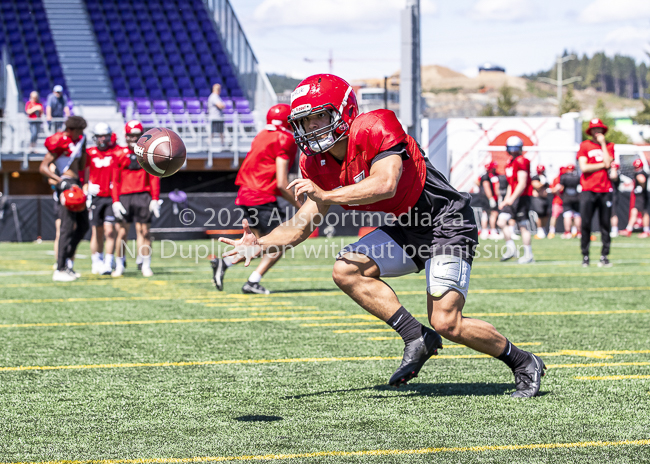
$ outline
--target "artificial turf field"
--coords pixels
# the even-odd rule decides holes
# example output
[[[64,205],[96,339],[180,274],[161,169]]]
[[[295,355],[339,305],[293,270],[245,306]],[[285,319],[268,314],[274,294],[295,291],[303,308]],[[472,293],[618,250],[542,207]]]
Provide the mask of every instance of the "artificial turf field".
[[[272,269],[262,283],[277,293],[267,296],[244,296],[239,291],[252,269],[238,265],[228,270],[223,294],[213,289],[208,259],[180,258],[160,259],[160,243],[154,244],[153,279],[141,278],[131,259],[124,278],[90,276],[90,259],[78,257],[75,266],[84,276],[75,283],[53,284],[51,244],[0,244],[0,338],[0,463],[45,461],[122,463],[278,461],[316,463],[538,463],[650,463],[650,240],[616,238],[610,255],[614,268],[596,268],[599,243],[592,244],[592,267],[582,269],[577,240],[543,240],[533,242],[537,264],[522,266],[483,257],[475,260],[465,314],[488,320],[514,343],[540,354],[549,368],[538,398],[516,401],[508,396],[514,389],[513,376],[504,364],[452,343],[425,365],[418,378],[398,390],[385,385],[400,361],[404,343],[386,325],[368,315],[337,288],[331,279],[332,257],[307,258],[302,247]],[[423,322],[427,321],[423,273],[388,281],[406,307]],[[188,247],[209,242],[180,242],[187,256]],[[88,255],[88,242],[83,242],[77,253]],[[327,245],[324,239],[313,239],[307,245]]]

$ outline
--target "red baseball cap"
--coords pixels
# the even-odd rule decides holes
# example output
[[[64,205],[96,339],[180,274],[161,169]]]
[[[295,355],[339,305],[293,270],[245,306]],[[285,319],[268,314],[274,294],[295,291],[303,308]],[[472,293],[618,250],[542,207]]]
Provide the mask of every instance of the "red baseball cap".
[[[585,132],[589,135],[591,135],[591,130],[594,128],[602,128],[606,134],[608,130],[608,126],[603,123],[602,120],[598,119],[599,118],[595,118],[591,120],[590,121],[587,131]]]

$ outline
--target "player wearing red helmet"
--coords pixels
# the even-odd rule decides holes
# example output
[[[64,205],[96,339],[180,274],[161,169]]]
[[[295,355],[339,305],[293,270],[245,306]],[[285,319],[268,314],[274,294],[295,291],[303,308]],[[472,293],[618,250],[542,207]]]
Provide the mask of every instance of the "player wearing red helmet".
[[[147,173],[140,165],[134,152],[134,148],[143,131],[143,126],[138,120],[131,120],[125,126],[126,147],[120,147],[122,152],[114,164],[113,174],[112,207],[115,216],[118,221],[117,241],[118,240],[116,269],[112,274],[116,278],[123,274],[126,262],[123,248],[127,237],[131,222],[135,222],[138,257],[136,263],[141,267],[142,275],[146,277],[154,276],[151,267],[151,247],[150,228],[152,216],[159,217],[160,213],[159,195],[160,191],[160,178]]]
[[[630,212],[628,224],[625,230],[621,231],[621,235],[627,236],[631,236],[634,225],[641,214],[643,218],[643,231],[638,238],[646,238],[650,237],[650,216],[648,210],[650,205],[650,201],[647,183],[648,175],[645,170],[643,161],[639,158],[633,161],[634,175],[634,205]]]
[[[611,267],[608,257],[611,243],[610,232],[610,224],[613,188],[609,176],[609,172],[612,162],[615,158],[614,151],[614,144],[606,142],[605,135],[608,129],[606,125],[599,119],[592,119],[586,132],[593,139],[582,141],[577,156],[581,172],[580,184],[582,191],[580,195],[580,215],[582,219],[582,226],[581,249],[583,256],[583,266],[589,266],[589,250],[591,238],[591,225],[594,214],[598,210],[602,242],[601,257],[598,267]]]
[[[93,274],[110,275],[114,262],[116,232],[115,227],[115,217],[113,213],[111,196],[113,163],[121,153],[122,149],[116,145],[114,138],[115,134],[107,123],[100,123],[95,126],[93,139],[97,145],[87,149],[89,169],[89,177],[88,182],[84,187],[90,198],[89,215],[92,232],[90,244]],[[106,242],[104,250],[104,238]]]
[[[498,215],[498,204],[499,180],[497,172],[497,163],[492,161],[485,165],[486,172],[480,179],[480,191],[486,199],[488,217],[489,225],[490,229],[484,228],[481,234],[481,239],[486,239],[491,236],[495,240],[498,235],[496,228],[496,223]]]
[[[39,170],[41,174],[57,183],[56,189],[61,202],[63,192],[68,190],[73,186],[78,186],[82,184],[86,165],[86,152],[85,148],[86,140],[83,132],[87,124],[85,120],[78,116],[71,116],[66,121],[64,131],[55,133],[45,140],[46,154],[40,165]],[[53,276],[53,281],[75,281],[78,276],[68,264],[68,259],[72,263],[78,244],[89,229],[88,215],[84,207],[81,212],[60,208],[61,221],[58,251],[57,268]],[[55,173],[49,168],[52,163],[56,165]]]
[[[276,200],[279,195],[299,209],[300,204],[287,189],[289,171],[294,163],[297,153],[297,148],[288,121],[290,107],[286,104],[276,104],[267,112],[267,125],[253,140],[251,148],[239,170],[235,183],[240,186],[235,203],[242,211],[257,236],[266,235],[286,220],[286,215]],[[271,293],[260,284],[262,276],[281,258],[282,253],[266,254],[242,288],[243,293],[266,294]],[[212,259],[213,282],[219,291],[223,290],[223,280],[226,269],[233,264],[233,258],[228,257]]]
[[[533,194],[531,198],[531,209],[537,214],[536,222],[537,230],[535,238],[544,239],[546,235],[544,228],[544,224],[548,218],[551,209],[550,200],[548,196],[549,186],[549,182],[546,173],[546,167],[540,164],[536,168],[536,175],[531,178],[531,184],[533,188]]]
[[[451,340],[503,360],[515,373],[517,389],[513,396],[528,397],[537,395],[544,366],[541,359],[514,346],[491,325],[477,319],[464,318],[461,313],[468,290],[471,266],[478,237],[469,195],[456,191],[423,155],[416,141],[406,134],[392,111],[378,110],[359,115],[356,97],[350,85],[338,76],[320,74],[304,79],[292,94],[290,122],[294,128],[296,141],[304,152],[299,164],[304,177],[289,184],[297,197],[306,195],[307,199],[295,216],[263,237],[256,237],[245,222],[241,240],[219,239],[235,248],[223,254],[249,263],[251,258],[267,251],[298,244],[308,237],[332,205],[339,205],[348,210],[389,212],[389,224],[382,226],[341,251],[334,265],[333,278],[338,286],[368,312],[388,323],[403,338],[405,345],[403,362],[388,382],[396,387],[417,376],[424,363],[442,347],[440,334]],[[381,277],[396,277],[420,271],[426,269],[429,322],[438,332],[422,325],[402,306],[393,290],[382,281]]]

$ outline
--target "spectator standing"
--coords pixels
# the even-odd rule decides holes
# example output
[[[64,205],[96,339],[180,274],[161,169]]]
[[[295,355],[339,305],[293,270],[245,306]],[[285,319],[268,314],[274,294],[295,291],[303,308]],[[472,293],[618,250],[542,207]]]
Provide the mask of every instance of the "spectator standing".
[[[582,227],[581,249],[583,256],[583,267],[589,266],[589,248],[591,236],[591,225],[594,213],[598,210],[602,244],[601,256],[598,267],[611,267],[608,257],[611,241],[610,237],[611,219],[611,212],[613,189],[609,174],[611,164],[615,157],[613,143],[607,143],[605,137],[608,127],[599,119],[592,119],[586,132],[593,139],[583,141],[580,146],[577,157],[582,174],[580,180],[582,190],[580,194],[580,215],[582,219]]]
[[[53,93],[48,96],[46,104],[46,118],[48,122],[48,128],[53,132],[58,132],[63,126],[63,121],[52,121],[53,118],[66,118],[70,116],[70,110],[68,107],[68,99],[63,93],[63,87],[60,85],[55,85],[53,89]]]
[[[211,129],[210,142],[216,132],[220,135],[222,147],[224,144],[224,127],[223,114],[222,110],[225,108],[225,104],[220,96],[221,90],[221,85],[217,83],[213,85],[212,90],[207,102],[208,108],[208,115],[211,122]]]
[[[26,104],[25,109],[26,114],[28,115],[30,128],[30,153],[34,153],[34,150],[41,125],[40,120],[43,114],[44,110],[37,91],[32,91],[30,94],[29,100]]]

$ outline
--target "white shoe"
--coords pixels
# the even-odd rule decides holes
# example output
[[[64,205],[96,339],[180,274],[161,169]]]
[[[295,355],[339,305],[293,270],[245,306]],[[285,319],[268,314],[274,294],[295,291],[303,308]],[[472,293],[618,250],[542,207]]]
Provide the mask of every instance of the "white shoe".
[[[154,274],[151,268],[145,268],[143,267],[142,271],[142,275],[145,277],[152,277]]]
[[[518,264],[525,264],[534,263],[534,260],[533,255],[527,256],[523,255],[525,256],[521,256],[518,260]]]
[[[102,275],[111,275],[112,273],[112,267],[109,265],[105,263],[101,263],[100,270],[99,274],[100,273]]]
[[[511,237],[511,239],[517,241],[521,240],[521,236],[517,234],[512,234]]]
[[[485,240],[488,239],[489,235],[489,231],[487,230],[483,230],[480,235],[479,237],[481,240]]]
[[[97,275],[102,273],[103,263],[101,262],[94,262],[93,264],[92,262],[91,272],[92,274]]]
[[[619,237],[617,236],[619,235],[618,231],[613,231],[610,233],[610,237],[613,238]]]
[[[63,271],[56,270],[53,275],[52,280],[56,282],[71,282],[77,280],[78,277],[76,275],[73,270],[67,269]]]
[[[124,268],[122,267],[117,267],[111,274],[112,277],[119,277],[123,276],[124,270]]]

